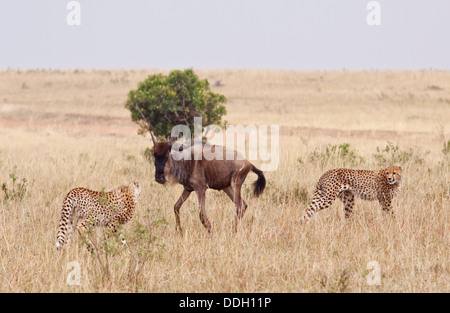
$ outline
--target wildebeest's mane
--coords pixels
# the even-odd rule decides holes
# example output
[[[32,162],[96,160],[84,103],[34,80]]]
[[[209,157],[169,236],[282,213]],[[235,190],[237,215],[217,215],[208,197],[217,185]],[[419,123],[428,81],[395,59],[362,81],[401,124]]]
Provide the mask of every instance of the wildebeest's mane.
[[[188,183],[188,179],[191,177],[192,173],[193,166],[193,162],[189,160],[172,160],[172,165],[170,168],[170,173],[180,184],[185,185]]]
[[[189,158],[185,159],[183,158],[175,160],[172,157],[172,165],[170,168],[170,173],[179,183],[183,185],[187,185],[188,181],[192,174],[195,164],[194,152],[195,146],[200,144],[203,146],[205,142],[194,141],[189,145],[185,146],[181,145],[175,148],[176,152],[174,153],[181,153],[185,155],[185,156],[190,155],[190,160]]]

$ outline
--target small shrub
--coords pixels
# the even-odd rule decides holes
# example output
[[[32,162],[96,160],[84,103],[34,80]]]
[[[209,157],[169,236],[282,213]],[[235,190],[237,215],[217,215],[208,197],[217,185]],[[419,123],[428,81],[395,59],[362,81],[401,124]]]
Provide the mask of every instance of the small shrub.
[[[153,147],[151,148],[146,148],[144,152],[144,156],[146,160],[147,159],[150,163],[153,163],[154,159],[153,155],[154,151]]]
[[[329,163],[337,162],[342,163],[350,165],[354,165],[361,164],[365,162],[364,158],[358,155],[354,149],[352,149],[350,143],[343,143],[338,145],[333,145],[329,144],[325,146],[320,148],[316,148],[309,156],[309,162],[314,162],[319,163],[322,167]]]
[[[395,145],[391,142],[388,142],[384,148],[377,147],[377,151],[373,156],[376,161],[378,165],[385,166],[397,164],[405,164],[411,162],[414,164],[423,164],[425,155],[429,154],[429,151],[423,153],[418,149],[411,148],[404,150],[400,149],[399,145]]]
[[[426,87],[428,88],[426,89],[431,90],[442,90],[444,89],[436,85],[430,85]]]
[[[275,185],[271,185],[267,186],[266,194],[270,195],[271,201],[281,205],[288,203],[303,204],[307,204],[310,200],[308,196],[308,190],[307,186],[296,183],[290,188],[286,189],[282,187]]]
[[[99,204],[102,205],[106,205],[108,203],[108,199],[106,198],[106,194],[104,186],[100,192],[101,196],[98,200]]]
[[[157,227],[167,227],[168,222],[164,216],[162,218],[152,221],[147,218],[145,223],[141,223],[135,218],[130,231],[125,231],[123,225],[117,225],[117,234],[112,234],[106,229],[102,229],[101,236],[95,235],[94,228],[90,224],[82,243],[91,246],[92,250],[92,255],[95,261],[94,275],[98,285],[107,283],[113,279],[111,269],[116,267],[117,263],[123,263],[128,261],[128,268],[121,280],[127,281],[129,286],[137,292],[141,285],[141,275],[145,265],[150,260],[163,258],[163,254],[166,248],[164,244],[158,243],[158,238],[153,234]]]
[[[294,194],[295,198],[303,204],[307,204],[309,202],[308,191],[307,187],[303,185],[301,186],[295,186],[294,189]]]
[[[23,200],[26,194],[27,188],[27,181],[24,177],[20,180],[16,177],[15,173],[11,173],[9,176],[11,180],[11,186],[8,186],[7,182],[2,184],[2,190],[4,194],[4,199],[7,201],[14,201],[19,202]],[[14,171],[15,169],[17,167],[14,167]]]
[[[450,154],[450,140],[446,141],[448,142],[444,142],[442,151],[445,156],[446,154],[446,156]]]

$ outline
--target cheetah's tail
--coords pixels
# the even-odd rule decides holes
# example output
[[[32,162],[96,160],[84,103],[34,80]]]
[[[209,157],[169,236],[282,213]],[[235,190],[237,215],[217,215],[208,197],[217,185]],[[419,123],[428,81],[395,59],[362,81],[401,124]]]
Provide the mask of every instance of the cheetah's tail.
[[[56,249],[58,249],[62,248],[66,241],[66,237],[67,231],[69,227],[71,228],[72,226],[70,221],[70,217],[72,213],[72,209],[73,205],[72,201],[68,199],[68,197],[67,196],[63,203],[63,208],[61,213],[61,217],[58,229],[58,231],[55,245]]]

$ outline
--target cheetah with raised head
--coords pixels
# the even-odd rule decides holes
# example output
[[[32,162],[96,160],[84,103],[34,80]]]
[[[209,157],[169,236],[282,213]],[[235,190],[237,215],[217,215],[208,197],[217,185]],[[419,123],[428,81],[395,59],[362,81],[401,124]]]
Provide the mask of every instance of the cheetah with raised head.
[[[132,182],[125,185],[119,186],[109,191],[94,191],[84,188],[77,188],[73,189],[68,193],[63,202],[63,206],[57,235],[56,248],[59,249],[68,241],[75,227],[77,230],[81,237],[89,225],[98,226],[105,226],[115,233],[117,224],[125,224],[133,217],[140,194],[141,190],[140,184],[136,182]]]
[[[313,199],[302,217],[302,221],[309,221],[312,215],[316,212],[328,208],[338,197],[344,204],[346,218],[351,217],[354,205],[354,198],[357,196],[364,200],[370,200],[368,201],[378,200],[383,210],[384,211],[393,214],[391,205],[393,199],[400,191],[402,175],[402,168],[399,166],[391,166],[375,170],[333,169],[322,175],[317,184]]]

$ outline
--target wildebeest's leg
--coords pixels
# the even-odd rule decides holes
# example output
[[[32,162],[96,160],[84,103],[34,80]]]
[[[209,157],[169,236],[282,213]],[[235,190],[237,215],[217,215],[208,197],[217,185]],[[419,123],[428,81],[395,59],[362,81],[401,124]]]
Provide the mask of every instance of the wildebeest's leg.
[[[200,209],[200,214],[199,214],[201,222],[208,231],[210,234],[211,232],[211,225],[207,217],[206,213],[205,202],[205,198],[206,188],[202,188],[198,190],[196,190],[196,193],[198,198]]]
[[[231,188],[233,192],[235,205],[236,205],[235,228],[235,232],[237,232],[238,223],[243,216],[245,212],[243,208],[243,204],[241,196],[241,188],[244,181],[250,169],[251,168],[248,168],[242,167],[236,174],[232,179],[231,184]]]
[[[235,233],[236,231],[237,233],[238,223],[243,216],[242,201],[241,195],[240,193],[241,189],[241,185],[240,184],[236,184],[233,189],[234,196],[236,208],[235,223]]]
[[[229,197],[232,200],[236,207],[235,224],[235,230],[237,233],[237,227],[238,221],[244,214],[248,206],[247,205],[245,201],[240,197],[241,198],[240,205],[236,198],[234,191],[233,193],[233,189],[230,185],[229,187],[223,189],[223,190]]]
[[[187,200],[191,193],[192,192],[185,189],[184,189],[182,194],[179,198],[174,206],[174,209],[176,221],[176,230],[182,232],[182,230],[180,222],[180,209],[183,203]]]
[[[229,197],[233,202],[234,203],[235,203],[234,194],[232,189],[230,185],[229,187],[224,188],[223,190]],[[242,210],[244,214],[248,206],[242,197],[241,196],[242,202]]]

